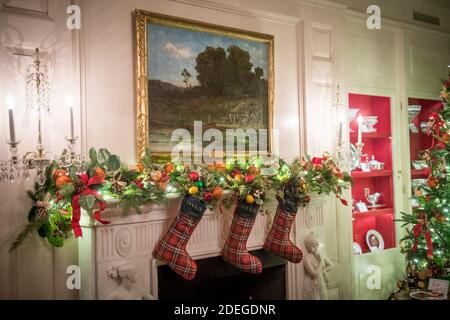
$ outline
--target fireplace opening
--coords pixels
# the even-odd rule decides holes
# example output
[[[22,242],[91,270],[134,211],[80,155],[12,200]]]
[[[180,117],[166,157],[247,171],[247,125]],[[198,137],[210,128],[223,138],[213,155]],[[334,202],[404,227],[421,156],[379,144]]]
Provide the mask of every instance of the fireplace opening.
[[[223,260],[220,256],[201,260],[197,260],[198,267],[197,274],[194,280],[188,281],[179,276],[166,265],[158,266],[158,300],[186,300],[190,301],[201,300],[282,300],[286,299],[286,261],[283,259],[264,250],[258,250],[249,252],[260,259],[263,265],[263,270],[261,274],[252,274],[246,273],[236,268]]]

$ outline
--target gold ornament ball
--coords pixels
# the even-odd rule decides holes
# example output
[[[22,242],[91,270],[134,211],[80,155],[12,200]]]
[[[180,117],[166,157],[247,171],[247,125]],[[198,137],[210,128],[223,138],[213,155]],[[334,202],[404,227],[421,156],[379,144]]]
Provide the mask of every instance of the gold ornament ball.
[[[247,203],[252,204],[254,203],[254,197],[251,195],[247,195],[246,198]]]
[[[198,187],[194,186],[193,186],[191,187],[190,187],[188,191],[190,193],[188,194],[194,195],[198,193]]]

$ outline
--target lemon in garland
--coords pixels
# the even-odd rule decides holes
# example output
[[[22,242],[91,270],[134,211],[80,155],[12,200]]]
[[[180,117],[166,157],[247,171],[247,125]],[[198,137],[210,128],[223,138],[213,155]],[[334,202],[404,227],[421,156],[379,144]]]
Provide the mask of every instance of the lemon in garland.
[[[246,198],[247,203],[252,204],[254,203],[254,197],[251,195],[247,195]]]
[[[190,187],[188,191],[189,193],[189,194],[193,195],[197,194],[199,190],[197,186],[193,186],[191,187]]]

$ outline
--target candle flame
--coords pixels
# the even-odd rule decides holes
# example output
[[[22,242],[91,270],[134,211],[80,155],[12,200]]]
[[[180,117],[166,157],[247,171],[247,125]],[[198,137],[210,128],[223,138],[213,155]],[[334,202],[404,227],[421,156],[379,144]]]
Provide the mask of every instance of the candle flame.
[[[362,124],[363,122],[363,117],[360,115],[359,115],[357,120],[359,124]]]

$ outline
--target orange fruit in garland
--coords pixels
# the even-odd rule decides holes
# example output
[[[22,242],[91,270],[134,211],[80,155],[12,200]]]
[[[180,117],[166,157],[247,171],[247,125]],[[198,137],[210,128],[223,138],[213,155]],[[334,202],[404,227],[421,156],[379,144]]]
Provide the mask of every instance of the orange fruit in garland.
[[[247,203],[252,204],[254,203],[254,197],[251,195],[247,195],[246,198]]]
[[[222,189],[219,187],[215,187],[213,191],[213,196],[216,200],[221,198],[221,197],[223,193]]]
[[[215,166],[215,170],[220,172],[224,172],[226,169],[225,165],[222,163],[216,163]]]
[[[144,167],[142,163],[137,163],[136,166],[136,171],[140,173],[142,173],[144,169]]]
[[[53,173],[53,180],[56,182],[57,179],[62,176],[66,176],[67,175],[65,170],[63,169],[55,169]]]
[[[99,167],[97,167],[94,169],[95,175],[96,176],[103,180],[105,179],[106,175],[103,169]]]
[[[338,170],[334,170],[333,173],[335,176],[336,177],[339,179],[342,179],[340,180],[344,179],[344,174]]]
[[[173,164],[172,163],[168,163],[165,165],[165,169],[166,173],[171,173],[175,171],[175,168]]]
[[[163,191],[165,192],[167,189],[167,182],[160,181],[159,184],[159,188]]]
[[[71,178],[67,176],[63,175],[65,176],[62,176],[58,177],[55,183],[55,185],[58,187],[56,188],[60,188],[64,185],[71,184],[72,182]]]
[[[250,166],[247,171],[248,176],[249,175],[251,175],[255,176],[259,174],[259,169],[255,166]]]

